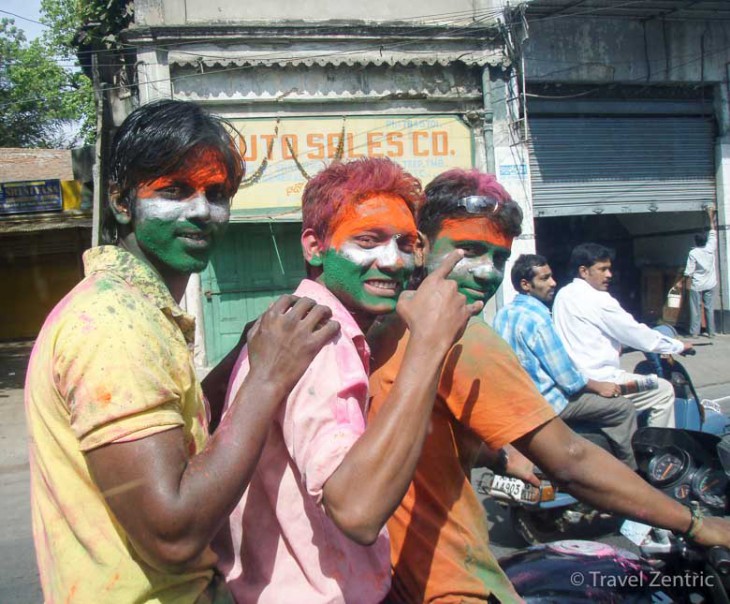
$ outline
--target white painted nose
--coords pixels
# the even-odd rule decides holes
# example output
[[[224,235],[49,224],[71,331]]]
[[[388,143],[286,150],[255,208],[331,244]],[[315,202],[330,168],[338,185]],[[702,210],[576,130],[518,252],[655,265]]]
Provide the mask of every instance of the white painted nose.
[[[211,216],[211,211],[210,204],[204,193],[198,193],[195,198],[190,201],[186,217],[189,219],[208,220]]]

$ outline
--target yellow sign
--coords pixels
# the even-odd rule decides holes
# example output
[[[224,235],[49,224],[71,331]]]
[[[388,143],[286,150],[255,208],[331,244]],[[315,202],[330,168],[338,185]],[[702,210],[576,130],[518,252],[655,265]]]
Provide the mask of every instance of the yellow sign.
[[[238,144],[246,163],[246,177],[233,201],[232,209],[249,213],[255,209],[284,209],[301,206],[301,194],[308,179],[334,161],[346,161],[361,157],[388,157],[401,165],[425,184],[438,174],[453,167],[470,168],[473,164],[473,144],[471,130],[456,116],[404,117],[288,118],[263,120],[259,119],[233,120],[233,125],[238,131]]]

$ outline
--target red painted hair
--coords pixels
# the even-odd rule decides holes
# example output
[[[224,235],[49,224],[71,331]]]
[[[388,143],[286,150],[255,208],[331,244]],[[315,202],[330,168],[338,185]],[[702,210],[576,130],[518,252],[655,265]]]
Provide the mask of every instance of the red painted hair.
[[[416,217],[423,202],[423,195],[420,182],[400,166],[387,158],[364,158],[346,162],[333,163],[308,181],[302,196],[302,208],[303,230],[312,228],[321,242],[327,245],[338,215],[344,209],[376,194],[393,194],[402,198]]]

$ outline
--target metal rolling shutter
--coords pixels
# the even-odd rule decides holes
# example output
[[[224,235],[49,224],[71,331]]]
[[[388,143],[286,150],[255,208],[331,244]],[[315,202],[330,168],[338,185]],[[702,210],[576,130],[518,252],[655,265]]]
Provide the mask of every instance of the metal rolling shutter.
[[[714,123],[711,118],[700,116],[674,117],[551,117],[530,117],[529,153],[535,217],[583,214],[683,211],[698,209],[715,200]]]

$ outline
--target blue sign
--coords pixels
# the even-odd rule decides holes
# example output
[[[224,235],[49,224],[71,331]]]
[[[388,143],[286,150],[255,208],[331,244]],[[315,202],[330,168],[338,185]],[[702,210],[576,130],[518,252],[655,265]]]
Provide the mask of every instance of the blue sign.
[[[62,211],[63,207],[61,180],[37,180],[33,181],[12,182],[0,184],[0,215],[6,215],[47,212]]]
[[[526,176],[527,172],[527,168],[526,164],[503,164],[499,166],[499,173],[500,177],[522,177]]]

